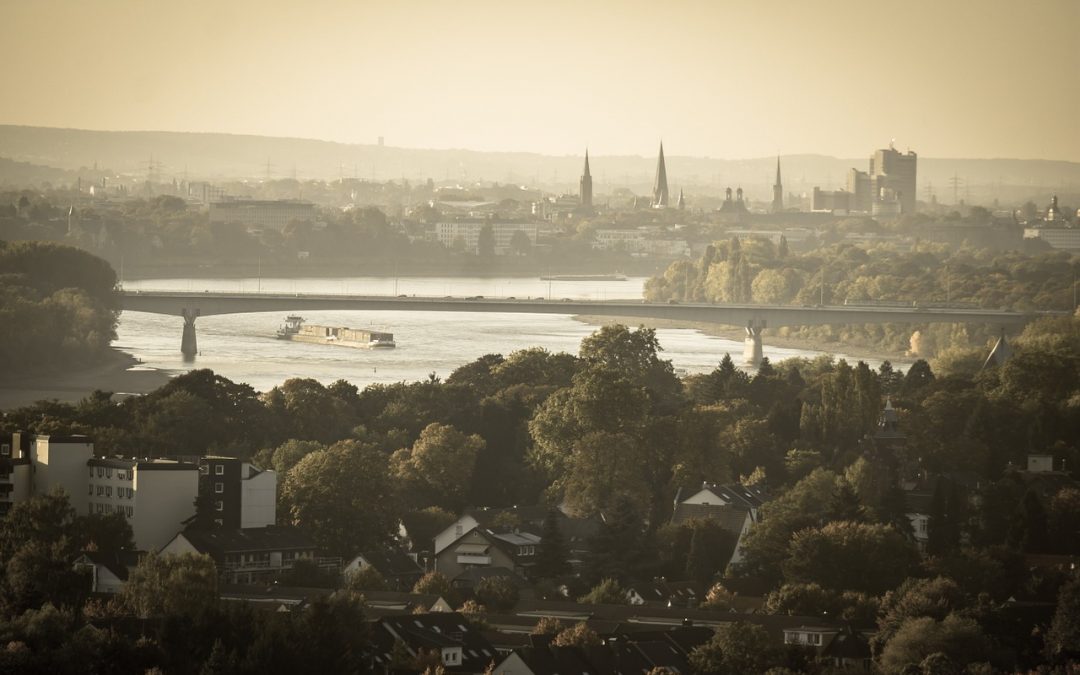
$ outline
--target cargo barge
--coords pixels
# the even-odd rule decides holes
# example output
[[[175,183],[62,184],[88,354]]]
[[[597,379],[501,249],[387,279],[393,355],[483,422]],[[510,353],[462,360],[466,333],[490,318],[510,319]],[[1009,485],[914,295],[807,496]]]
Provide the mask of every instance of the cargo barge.
[[[275,335],[280,339],[302,342],[337,345],[362,349],[385,349],[397,347],[392,333],[372,331],[342,327],[325,326],[313,324],[305,324],[303,317],[290,314]]]

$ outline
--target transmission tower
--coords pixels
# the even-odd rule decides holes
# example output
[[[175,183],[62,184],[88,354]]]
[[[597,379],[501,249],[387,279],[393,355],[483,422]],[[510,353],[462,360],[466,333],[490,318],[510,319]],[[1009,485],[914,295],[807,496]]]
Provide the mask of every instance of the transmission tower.
[[[949,179],[949,183],[953,189],[954,195],[954,204],[959,204],[959,191],[960,187],[964,184],[964,179],[959,178],[958,174],[954,172],[954,176]]]

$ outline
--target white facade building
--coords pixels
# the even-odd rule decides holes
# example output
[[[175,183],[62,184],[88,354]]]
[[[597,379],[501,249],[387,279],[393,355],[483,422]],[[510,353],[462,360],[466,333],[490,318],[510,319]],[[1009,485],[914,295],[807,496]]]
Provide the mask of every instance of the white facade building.
[[[136,548],[143,550],[156,550],[170,541],[183,527],[183,522],[195,515],[195,502],[198,492],[198,469],[196,465],[168,460],[99,459],[95,458],[85,462],[83,472],[89,471],[86,512],[102,514],[122,513],[132,526]]]
[[[478,243],[481,230],[486,226],[491,226],[494,240],[494,251],[496,255],[505,255],[511,251],[511,242],[516,232],[522,232],[528,237],[530,245],[536,246],[538,228],[536,224],[528,223],[508,223],[464,221],[466,222],[440,222],[435,225],[435,232],[437,240],[448,249],[463,245],[463,251],[475,254],[478,252]]]

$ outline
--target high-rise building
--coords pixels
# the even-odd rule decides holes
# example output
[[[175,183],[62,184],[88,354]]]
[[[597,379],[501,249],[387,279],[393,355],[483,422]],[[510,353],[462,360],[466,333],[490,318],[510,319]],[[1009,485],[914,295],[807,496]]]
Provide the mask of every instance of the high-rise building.
[[[783,201],[783,189],[781,175],[780,159],[778,155],[777,159],[776,176],[776,181],[773,187],[773,198],[771,208],[772,213],[779,213],[784,210]]]
[[[877,150],[870,160],[870,177],[873,182],[874,197],[875,201],[894,196],[900,207],[902,213],[914,213],[916,209],[916,178],[917,156],[915,152],[899,153],[890,143],[890,148]]]
[[[874,198],[873,190],[869,173],[859,170],[855,168],[851,168],[848,173],[847,180],[847,190],[851,195],[851,209],[855,211],[864,212],[870,212]]]
[[[582,208],[587,209],[591,209],[593,205],[593,189],[592,180],[589,163],[588,150],[586,149],[583,173],[580,180],[580,203]]]
[[[661,141],[656,172],[656,177],[654,183],[652,204],[653,208],[666,208],[669,204],[669,194],[663,146]]]

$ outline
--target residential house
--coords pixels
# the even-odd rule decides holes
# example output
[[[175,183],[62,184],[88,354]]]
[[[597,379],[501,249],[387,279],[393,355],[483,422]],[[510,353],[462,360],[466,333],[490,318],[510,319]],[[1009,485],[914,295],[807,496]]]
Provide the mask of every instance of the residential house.
[[[122,551],[118,553],[111,554],[95,551],[84,551],[73,561],[73,568],[77,571],[82,571],[87,573],[90,579],[90,592],[95,593],[103,593],[114,594],[121,591],[130,574],[137,566],[144,552],[138,551]]]
[[[177,554],[192,553],[209,555],[214,561],[223,583],[230,584],[256,583],[269,580],[282,573],[292,569],[298,561],[305,560],[333,572],[341,572],[341,558],[320,558],[316,556],[316,545],[306,533],[295,527],[268,526],[260,528],[204,530],[189,528],[178,534],[160,550],[161,554]]]
[[[538,535],[521,531],[498,531],[478,527],[474,527],[436,553],[435,558],[435,570],[452,580],[470,568],[477,567],[501,567],[527,577],[531,568],[535,563],[536,554],[540,539]]]
[[[633,584],[626,589],[626,597],[629,605],[643,605],[647,604],[671,607],[697,607],[706,595],[697,583],[690,581],[669,582],[662,577],[658,577],[649,582],[638,582]]]
[[[684,491],[681,487],[677,493],[671,522],[677,526],[695,520],[714,520],[725,530],[734,535],[736,542],[728,564],[738,564],[743,560],[742,544],[746,535],[754,524],[761,521],[761,508],[766,499],[766,492],[758,486],[745,486],[738,484],[720,484],[704,482],[700,489]]]
[[[455,612],[436,612],[434,613],[384,616],[376,622],[374,637],[375,648],[373,656],[374,672],[390,672],[394,658],[394,644],[400,644],[412,659],[427,653],[436,653],[443,668],[449,673],[482,673],[500,657],[494,648],[466,618]]]
[[[369,568],[374,568],[387,582],[390,587],[396,590],[403,591],[409,591],[423,575],[424,571],[413,558],[398,548],[389,548],[361,553],[344,566],[343,572],[346,576],[352,573]]]

